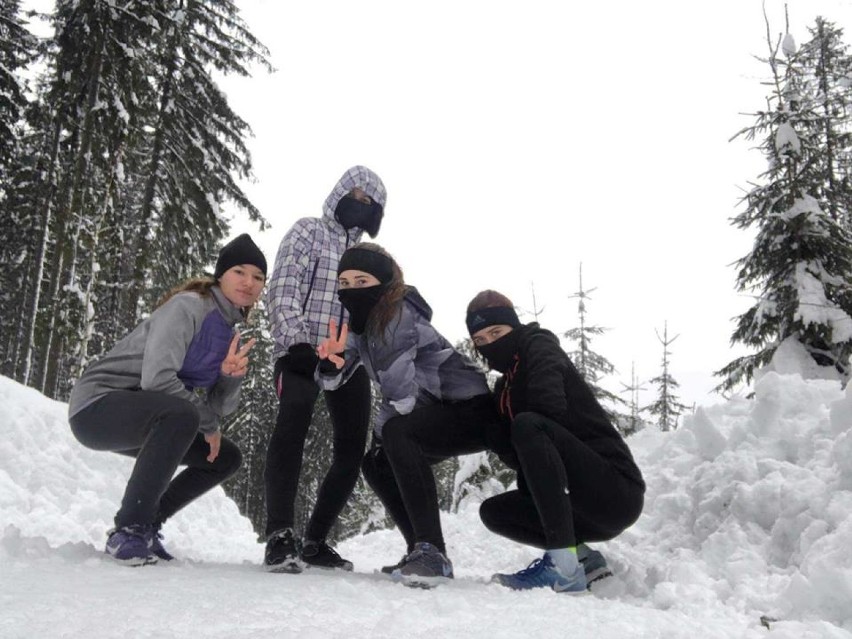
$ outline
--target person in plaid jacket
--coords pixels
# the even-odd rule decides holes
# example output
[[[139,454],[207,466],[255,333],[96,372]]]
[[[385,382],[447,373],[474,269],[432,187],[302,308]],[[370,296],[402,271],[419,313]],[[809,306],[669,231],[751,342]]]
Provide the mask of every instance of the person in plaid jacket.
[[[332,464],[319,489],[312,514],[301,539],[294,532],[294,508],[305,440],[320,389],[313,376],[319,360],[315,349],[326,335],[330,320],[335,319],[341,327],[349,319],[337,296],[337,267],[341,256],[348,247],[357,243],[365,231],[373,238],[379,231],[386,202],[386,189],[378,175],[364,166],[355,166],[345,172],[324,202],[322,216],[299,219],[285,235],[279,247],[267,291],[267,305],[274,341],[274,378],[279,405],[276,423],[267,451],[265,481],[267,512],[265,567],[272,572],[300,573],[306,565],[352,570],[352,563],[342,558],[326,543],[326,538],[354,488],[365,446],[370,417],[370,381],[362,366],[337,390],[323,392],[333,424]]]

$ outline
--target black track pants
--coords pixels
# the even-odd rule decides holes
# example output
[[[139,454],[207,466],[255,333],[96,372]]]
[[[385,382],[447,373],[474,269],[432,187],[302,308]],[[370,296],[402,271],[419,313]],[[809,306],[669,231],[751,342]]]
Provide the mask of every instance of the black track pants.
[[[480,507],[481,520],[491,531],[521,543],[547,549],[564,548],[583,542],[608,540],[614,538],[638,519],[644,503],[644,490],[616,470],[603,458],[559,424],[537,413],[526,412],[518,415],[511,424],[512,443],[521,466],[524,482],[521,490],[513,490],[485,500]]]
[[[241,453],[235,444],[223,437],[218,458],[208,463],[209,445],[198,431],[199,417],[197,410],[189,401],[160,392],[140,391],[115,391],[105,396],[72,417],[70,423],[75,437],[88,448],[116,452],[137,458],[114,523],[118,526],[160,524],[196,498],[227,479],[238,470],[242,461]],[[179,465],[188,466],[175,477],[174,473]]]
[[[295,503],[305,443],[319,389],[312,378],[293,373],[284,367],[282,358],[276,363],[275,376],[279,398],[279,408],[275,427],[268,446],[265,473],[267,520],[266,535],[284,528],[293,527]],[[318,491],[314,509],[304,534],[304,538],[319,541],[325,539],[345,505],[357,481],[370,421],[370,381],[363,367],[358,367],[346,384],[334,391],[325,391],[324,396],[333,422],[333,440],[332,463]]]
[[[416,542],[431,542],[443,552],[445,548],[440,521],[436,487],[431,464],[450,457],[482,451],[486,449],[486,430],[497,417],[490,395],[482,395],[466,401],[438,404],[415,409],[412,413],[392,418],[384,424],[382,432],[382,452],[371,452],[364,464],[365,477],[385,505],[404,537],[409,548]]]

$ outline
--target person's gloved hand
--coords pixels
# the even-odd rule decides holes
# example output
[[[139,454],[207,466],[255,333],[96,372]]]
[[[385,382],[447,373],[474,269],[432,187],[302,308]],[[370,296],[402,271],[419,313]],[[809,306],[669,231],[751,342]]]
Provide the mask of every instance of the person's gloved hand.
[[[297,374],[308,376],[312,376],[319,361],[319,358],[313,346],[307,343],[297,343],[290,346],[287,353],[284,358],[284,366],[290,371]]]

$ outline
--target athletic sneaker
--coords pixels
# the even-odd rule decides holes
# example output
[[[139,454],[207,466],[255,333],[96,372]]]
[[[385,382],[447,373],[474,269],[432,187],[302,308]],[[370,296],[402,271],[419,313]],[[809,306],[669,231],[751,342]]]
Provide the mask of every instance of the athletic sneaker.
[[[548,587],[557,592],[576,593],[585,592],[587,588],[585,573],[582,565],[578,562],[575,572],[570,575],[565,575],[556,568],[549,554],[545,553],[541,559],[534,560],[527,568],[512,574],[494,574],[491,581],[516,590],[523,590],[544,587]]]
[[[397,570],[401,569],[404,564],[405,564],[408,554],[404,554],[401,559],[397,563],[393,565],[389,565],[381,567],[381,572],[385,574],[393,574]]]
[[[299,556],[298,545],[292,528],[287,528],[275,532],[267,539],[264,562],[266,570],[270,572],[301,573],[305,566]]]
[[[404,577],[453,578],[453,569],[451,561],[433,545],[427,542],[419,542],[414,545],[414,550],[405,557],[401,566],[393,571],[394,575],[398,574]]]
[[[109,530],[105,550],[106,554],[116,561],[125,565],[138,566],[157,563],[157,558],[152,551],[152,526],[132,525]]]
[[[584,544],[577,545],[577,552],[578,558],[584,569],[588,587],[593,583],[609,577],[613,574],[611,570],[608,566],[605,558],[600,552],[592,549]]]
[[[160,526],[154,525],[152,529],[151,544],[151,551],[155,556],[164,561],[170,561],[175,558],[166,550],[162,544],[163,536],[160,530]]]
[[[347,571],[353,571],[353,566],[352,562],[342,558],[339,554],[324,541],[317,542],[305,540],[301,549],[301,559],[309,566],[330,569],[341,569]]]

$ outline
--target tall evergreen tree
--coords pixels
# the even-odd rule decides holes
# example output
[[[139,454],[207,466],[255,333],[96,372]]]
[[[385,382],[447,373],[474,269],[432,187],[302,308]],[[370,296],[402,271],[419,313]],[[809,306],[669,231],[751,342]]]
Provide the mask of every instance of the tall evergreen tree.
[[[21,17],[19,0],[0,0],[0,263],[4,264],[0,272],[0,321],[5,321],[16,314],[20,314],[22,280],[24,276],[28,226],[31,221],[20,205],[16,187],[27,180],[17,171],[17,167],[27,166],[26,147],[22,141],[25,129],[25,112],[28,105],[27,86],[24,76],[29,64],[37,57],[38,41],[27,29]],[[21,337],[20,332],[7,331],[0,334],[0,354],[0,373],[14,375],[17,347]]]
[[[35,57],[37,52],[37,40],[27,29],[20,15],[20,0],[0,0],[0,201],[2,201],[9,176],[9,169],[17,150],[24,113],[27,103],[24,77],[23,72]]]
[[[19,379],[61,398],[82,366],[133,326],[175,281],[201,273],[227,232],[227,222],[220,208],[227,199],[263,225],[263,218],[238,187],[237,179],[250,175],[251,163],[245,144],[249,126],[233,112],[213,79],[213,73],[247,75],[249,64],[267,65],[265,48],[249,33],[232,2],[217,0],[131,0],[119,6],[103,0],[58,0],[54,17],[56,36],[30,126],[27,165],[35,168],[27,188],[16,189],[17,207],[29,225],[28,243],[19,247],[17,261],[23,273],[16,315],[4,310],[0,342],[18,344],[7,366]],[[22,158],[19,174],[26,173]]]
[[[676,430],[678,423],[678,417],[688,408],[681,403],[675,393],[679,385],[670,372],[670,354],[669,348],[679,335],[669,339],[667,331],[667,322],[665,322],[662,338],[657,332],[657,337],[663,347],[663,354],[660,374],[650,380],[658,389],[657,399],[645,408],[650,414],[657,418],[657,423],[662,431]]]
[[[849,138],[851,93],[837,90],[841,79],[836,70],[852,68],[837,30],[818,19],[813,40],[798,54],[790,35],[773,44],[767,27],[772,92],[767,99],[767,108],[755,114],[755,123],[734,136],[760,140],[760,148],[768,160],[768,168],[744,198],[745,210],[733,219],[736,227],[757,229],[753,250],[738,261],[737,289],[756,293],[756,304],[739,317],[732,340],[756,348],[758,352],[736,359],[716,373],[725,379],[718,387],[728,390],[743,380],[749,381],[756,369],[768,363],[780,343],[789,337],[801,343],[819,365],[834,366],[845,381],[849,376],[849,356],[852,351],[852,235],[847,223],[849,207]]]
[[[254,338],[256,342],[250,354],[251,361],[248,373],[242,384],[240,406],[223,427],[223,432],[237,444],[243,455],[243,463],[238,473],[224,485],[225,492],[237,503],[241,513],[249,519],[258,535],[262,536],[265,530],[266,518],[264,477],[268,442],[276,419],[278,402],[275,392],[273,378],[272,349],[274,344],[263,303],[259,302],[258,306],[254,309],[247,327],[240,327],[242,342]]]
[[[630,399],[626,402],[628,409],[628,414],[620,414],[616,424],[622,435],[626,436],[634,434],[644,428],[644,423],[641,417],[641,409],[639,405],[639,392],[645,389],[639,381],[635,373],[635,366],[631,365],[631,380],[630,384],[622,384],[623,388],[621,393],[629,393]]]
[[[624,401],[618,396],[602,387],[599,382],[606,376],[615,373],[615,368],[609,360],[592,349],[591,343],[594,337],[604,334],[607,329],[599,326],[588,324],[586,304],[595,288],[585,290],[583,283],[582,263],[579,267],[579,290],[570,297],[578,299],[578,312],[579,326],[566,331],[563,336],[576,344],[576,349],[568,353],[575,367],[592,389],[595,396],[604,406],[612,419],[617,417],[617,407],[623,405]]]

